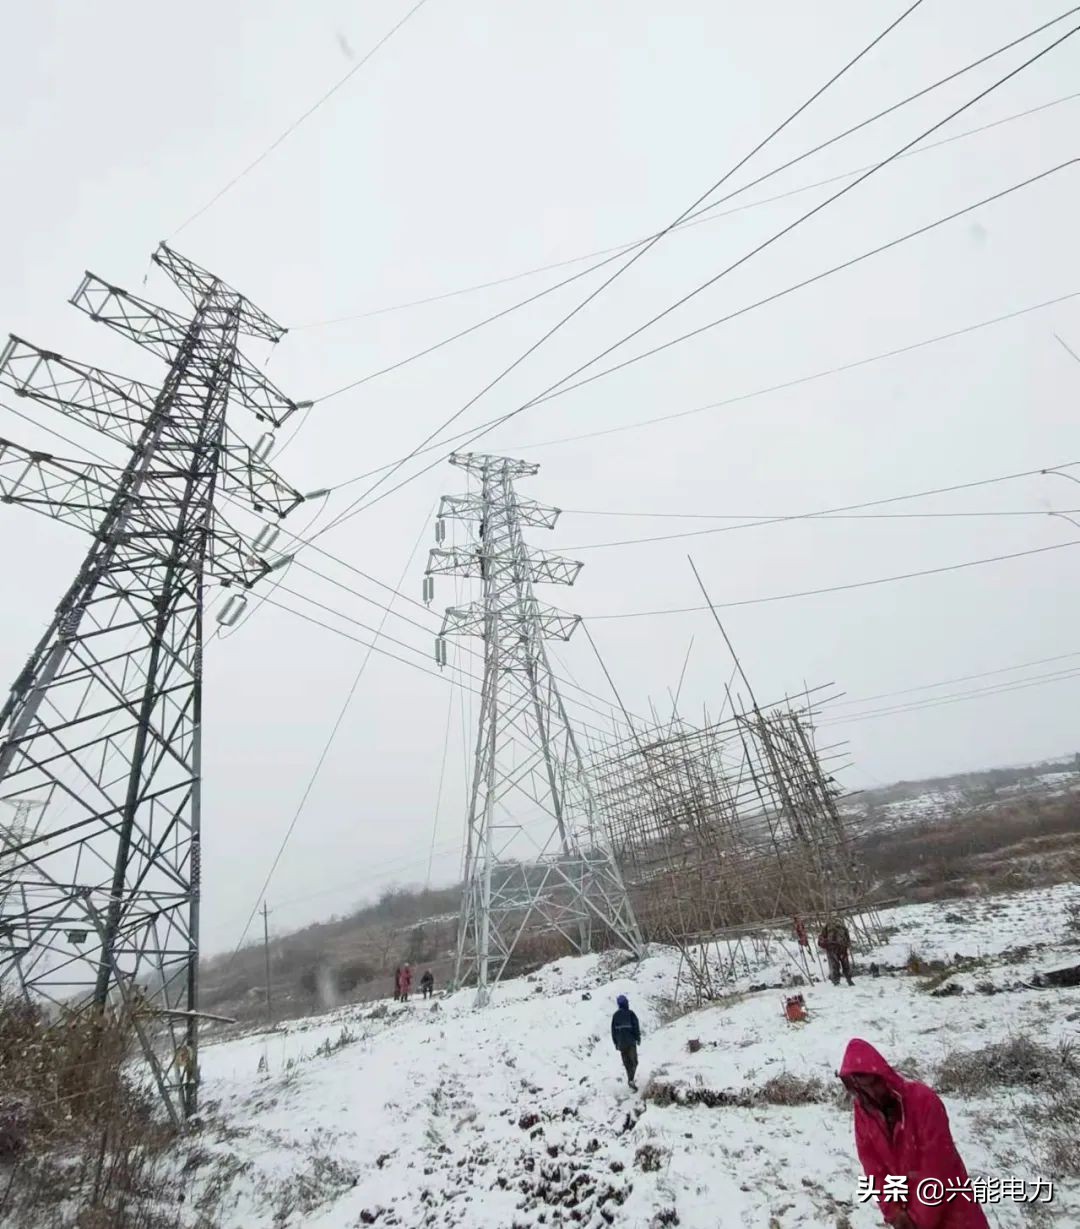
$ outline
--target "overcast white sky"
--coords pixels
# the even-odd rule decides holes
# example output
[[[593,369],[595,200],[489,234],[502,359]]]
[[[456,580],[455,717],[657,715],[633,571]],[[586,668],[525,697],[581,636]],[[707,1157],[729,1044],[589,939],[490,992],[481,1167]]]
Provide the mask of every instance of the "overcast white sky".
[[[316,397],[407,355],[567,275],[558,271],[411,309],[319,327],[297,327],[452,291],[639,237],[673,220],[902,9],[840,0],[749,5],[631,0],[432,0],[335,96],[237,186],[177,236],[175,231],[342,75],[409,9],[405,1],[287,3],[79,6],[44,0],[9,12],[0,49],[0,110],[5,158],[0,324],[40,345],[129,374],[154,376],[157,363],[65,304],[85,269],[176,308],[179,296],[147,260],[161,238],[223,276],[293,330],[273,354],[268,374],[297,399]],[[587,617],[701,604],[686,555],[690,551],[718,604],[851,582],[1079,540],[1080,530],[1051,516],[807,521],[645,544],[586,549],[587,544],[709,527],[668,514],[773,515],[804,512],[1080,460],[1080,369],[1053,338],[1056,330],[1080,352],[1080,299],[822,380],[656,425],[552,443],[739,396],[1080,290],[1075,224],[1080,170],[1075,166],[985,209],[516,418],[481,445],[542,464],[522,492],[568,509],[556,532],[533,540],[587,562],[576,588],[543,595]],[[955,573],[727,611],[724,620],[761,697],[831,681],[854,699],[1079,651],[1080,551],[1064,549]],[[365,650],[265,605],[234,635],[209,647],[205,706],[204,937],[211,952],[234,944]],[[451,692],[444,681],[376,655],[362,679],[268,895],[279,930],[346,909],[388,882],[426,879]],[[1079,98],[892,165],[622,349],[616,359],[646,349],[1077,155]],[[470,398],[604,276],[597,273],[427,358],[316,407],[278,466],[302,491],[333,484],[394,459]],[[1076,751],[1077,678],[829,728],[851,740],[853,786]],[[517,407],[836,190],[838,183],[670,235],[461,420],[465,427]],[[896,32],[730,181],[746,181],[1059,13],[1045,0],[928,0]],[[663,707],[694,635],[682,710],[717,709],[731,665],[709,617],[694,613],[589,622],[629,708]],[[76,531],[11,507],[1,511],[0,679],[21,667],[87,545]],[[444,464],[320,539],[325,550],[418,598],[431,528],[405,567],[440,493],[463,489],[463,475]],[[746,203],[871,163],[903,145],[1067,29],[1069,22],[744,195]],[[1080,33],[940,131],[945,137],[1063,97],[1080,88]],[[1030,478],[897,506],[889,511],[1042,511],[1080,507],[1080,487],[1061,478]],[[432,878],[445,883],[458,871],[470,713],[454,702]],[[378,608],[294,568],[286,584],[369,624]],[[581,685],[609,695],[584,636],[557,654]],[[392,618],[385,630],[420,650],[392,649],[432,668],[432,635]],[[1070,668],[1067,661],[926,692],[919,699]],[[337,563],[309,555],[310,564],[374,597],[381,592]],[[30,426],[0,409],[0,435],[45,443]],[[454,601],[453,582],[439,582],[435,610]],[[252,439],[258,428],[236,414],[232,425]],[[339,510],[362,485],[333,497]]]

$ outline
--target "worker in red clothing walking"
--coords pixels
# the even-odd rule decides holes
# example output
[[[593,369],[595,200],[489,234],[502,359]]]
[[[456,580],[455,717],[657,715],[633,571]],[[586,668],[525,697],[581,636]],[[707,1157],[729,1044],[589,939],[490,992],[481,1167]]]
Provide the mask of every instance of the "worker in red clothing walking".
[[[857,1038],[849,1041],[838,1076],[853,1097],[855,1137],[858,1156],[886,1222],[895,1229],[989,1229],[989,1221],[971,1195],[968,1174],[954,1144],[945,1107],[940,1097],[928,1085],[899,1076],[871,1044]]]
[[[412,976],[412,971],[410,966],[407,962],[401,970],[400,985],[400,999],[404,1002],[408,1000],[408,996],[411,988]]]

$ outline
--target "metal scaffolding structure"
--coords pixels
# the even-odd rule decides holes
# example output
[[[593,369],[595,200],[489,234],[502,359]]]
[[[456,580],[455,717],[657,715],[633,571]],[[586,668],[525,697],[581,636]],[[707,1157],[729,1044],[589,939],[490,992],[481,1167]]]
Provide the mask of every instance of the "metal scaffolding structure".
[[[69,1007],[137,1001],[171,1046],[158,1078],[174,1120],[196,1109],[200,868],[202,695],[205,597],[209,582],[246,589],[272,566],[261,555],[265,532],[253,544],[224,517],[223,502],[274,518],[284,516],[304,498],[267,466],[265,441],[249,449],[225,422],[229,406],[245,408],[277,427],[299,407],[243,358],[237,345],[240,333],[276,344],[285,331],[237,291],[162,244],[152,256],[192,305],[190,315],[167,311],[87,273],[72,304],[167,362],[160,389],[69,360],[12,337],[0,356],[0,386],[87,425],[131,452],[125,465],[66,460],[0,440],[0,497],[90,532],[90,550],[0,711],[0,797],[25,805],[48,801],[41,823],[5,843],[0,860],[0,979],[30,995]]]
[[[536,464],[484,454],[453,455],[451,463],[479,480],[478,492],[443,498],[435,537],[442,543],[447,519],[475,524],[477,534],[464,546],[437,546],[430,553],[424,589],[430,601],[435,575],[452,574],[482,581],[483,597],[465,607],[447,608],[436,652],[444,665],[446,635],[478,635],[484,642],[485,669],[467,816],[466,869],[455,965],[455,984],[475,982],[481,1004],[503,973],[520,938],[532,929],[559,932],[578,952],[591,948],[599,924],[605,937],[639,954],[643,945],[618,867],[604,840],[578,744],[549,662],[545,640],[569,640],[580,620],[537,601],[533,586],[538,583],[574,584],[582,564],[530,548],[523,538],[524,527],[553,529],[560,511],[516,495],[515,482],[539,472]]]
[[[610,746],[593,748],[596,797],[643,929],[649,938],[679,946],[691,984],[700,998],[714,997],[723,985],[750,968],[748,949],[766,955],[777,943],[798,969],[813,977],[818,957],[807,936],[829,916],[845,916],[857,942],[877,925],[866,905],[866,885],[854,860],[838,801],[840,790],[834,778],[844,756],[843,747],[817,748],[813,734],[819,693],[799,702],[735,711],[725,720],[695,728],[678,719]]]

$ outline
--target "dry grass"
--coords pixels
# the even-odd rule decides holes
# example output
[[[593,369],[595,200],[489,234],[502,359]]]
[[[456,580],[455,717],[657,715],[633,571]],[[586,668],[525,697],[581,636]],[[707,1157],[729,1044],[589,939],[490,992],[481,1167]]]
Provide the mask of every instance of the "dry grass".
[[[939,1066],[935,1086],[939,1092],[971,1097],[982,1095],[1004,1087],[1018,1088],[1034,1091],[1044,1089],[1063,1090],[1080,1080],[1080,1061],[1071,1045],[1064,1044],[1056,1048],[1041,1045],[1025,1037],[1018,1036],[1003,1042],[993,1043],[974,1051],[958,1051],[948,1055]]]
[[[768,1080],[762,1087],[759,1094],[760,1103],[779,1106],[796,1106],[823,1102],[831,1099],[831,1090],[827,1089],[822,1080],[816,1077],[804,1078],[785,1072]]]
[[[1035,1171],[1053,1175],[1059,1179],[1080,1176],[1080,1137],[1076,1128],[1080,1120],[1080,1057],[1070,1041],[1055,1047],[1042,1046],[1023,1037],[992,1044],[978,1050],[950,1054],[939,1067],[936,1086],[939,1091],[966,1097],[986,1096],[1006,1087],[1023,1094],[1011,1110],[1019,1117],[1033,1152],[1031,1160]]]
[[[812,1104],[835,1103],[842,1098],[842,1090],[838,1093],[817,1077],[805,1078],[786,1072],[781,1072],[756,1089],[727,1090],[677,1084],[658,1078],[650,1079],[643,1092],[643,1099],[659,1106],[677,1105],[683,1107],[703,1105],[709,1108],[731,1108],[752,1109],[767,1106],[791,1107]]]

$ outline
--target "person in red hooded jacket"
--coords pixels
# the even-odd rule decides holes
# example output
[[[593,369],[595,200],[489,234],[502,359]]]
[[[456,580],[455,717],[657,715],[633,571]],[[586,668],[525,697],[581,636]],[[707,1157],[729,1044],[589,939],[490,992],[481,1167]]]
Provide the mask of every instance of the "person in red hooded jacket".
[[[940,1097],[928,1085],[898,1075],[872,1045],[858,1038],[849,1041],[838,1076],[853,1097],[855,1138],[859,1160],[877,1198],[885,1221],[895,1229],[989,1229],[989,1223],[981,1207],[973,1201],[969,1188],[949,1198],[949,1193],[968,1187],[968,1174],[954,1144],[945,1107]],[[883,1198],[886,1175],[906,1178],[906,1196],[898,1200]],[[943,1185],[930,1184],[927,1202],[920,1198],[919,1184],[930,1178]]]

